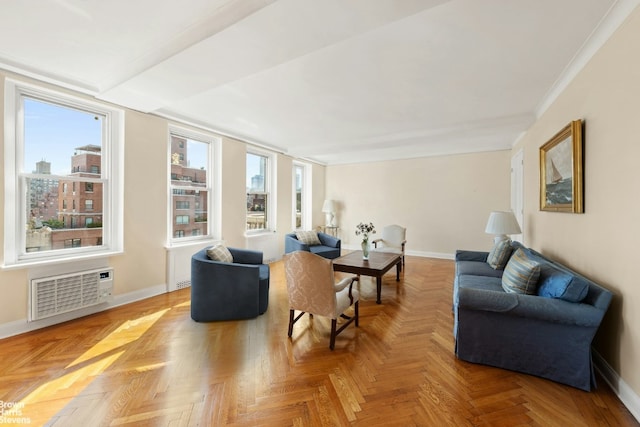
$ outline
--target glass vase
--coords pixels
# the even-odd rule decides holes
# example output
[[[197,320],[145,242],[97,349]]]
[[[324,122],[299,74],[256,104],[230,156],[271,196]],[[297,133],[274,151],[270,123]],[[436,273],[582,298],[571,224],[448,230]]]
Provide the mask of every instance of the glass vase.
[[[370,245],[368,239],[364,239],[361,244],[362,251],[363,255],[363,260],[367,260],[369,259]]]

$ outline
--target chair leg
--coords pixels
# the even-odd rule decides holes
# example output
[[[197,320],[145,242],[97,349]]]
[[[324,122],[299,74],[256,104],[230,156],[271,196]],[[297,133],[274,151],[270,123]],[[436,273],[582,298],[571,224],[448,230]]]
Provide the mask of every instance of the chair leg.
[[[290,311],[290,315],[288,331],[288,336],[291,337],[292,335],[293,326],[294,322],[294,318],[295,310],[291,309]]]
[[[355,313],[354,315],[355,319],[355,326],[358,327],[359,325],[359,301],[356,301],[354,305],[354,309]]]
[[[332,350],[334,350],[336,334],[336,329],[337,321],[336,319],[332,319],[331,329],[330,344],[329,348]]]

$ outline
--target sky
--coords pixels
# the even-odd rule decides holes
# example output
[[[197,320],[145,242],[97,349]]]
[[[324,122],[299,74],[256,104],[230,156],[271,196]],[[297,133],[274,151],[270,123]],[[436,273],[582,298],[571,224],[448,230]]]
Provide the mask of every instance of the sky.
[[[71,173],[71,157],[74,152],[75,148],[90,144],[102,146],[101,138],[103,117],[81,111],[50,104],[25,97],[24,103],[25,121],[25,149],[23,171],[28,172],[35,171],[37,162],[44,160],[51,163],[51,173],[65,175]]]
[[[246,188],[248,192],[251,187],[251,179],[255,176],[260,174],[260,163],[263,157],[249,153],[247,156],[246,183]]]
[[[51,163],[51,174],[66,175],[71,173],[71,158],[78,146],[93,145],[102,146],[102,128],[104,120],[104,116],[51,104],[29,98],[24,98],[25,146],[23,171],[27,173],[36,171],[36,163],[43,160]],[[207,158],[207,144],[187,139],[187,162],[190,167],[199,168],[206,168]],[[164,149],[169,139],[158,141],[158,146]]]

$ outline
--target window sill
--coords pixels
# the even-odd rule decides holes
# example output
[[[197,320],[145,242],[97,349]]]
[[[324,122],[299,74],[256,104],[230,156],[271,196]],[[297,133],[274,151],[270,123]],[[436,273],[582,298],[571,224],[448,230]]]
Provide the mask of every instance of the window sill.
[[[274,230],[255,230],[257,231],[253,231],[245,232],[245,238],[261,237],[262,236],[274,234],[277,232]]]
[[[80,261],[100,259],[101,258],[107,258],[124,254],[124,250],[110,250],[108,251],[104,251],[60,257],[51,257],[35,259],[22,260],[9,264],[4,264],[0,267],[4,270],[14,270],[53,265],[58,265],[68,263],[76,263]]]

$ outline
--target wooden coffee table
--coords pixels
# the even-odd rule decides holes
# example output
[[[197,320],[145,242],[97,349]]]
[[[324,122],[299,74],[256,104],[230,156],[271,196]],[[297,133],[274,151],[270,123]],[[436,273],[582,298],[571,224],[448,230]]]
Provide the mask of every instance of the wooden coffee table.
[[[400,281],[401,261],[401,256],[397,254],[380,252],[370,252],[369,256],[369,260],[365,261],[362,257],[362,251],[355,251],[340,257],[333,260],[333,265],[334,271],[344,272],[361,275],[375,277],[377,289],[377,304],[381,304],[381,298],[382,276],[387,272],[395,265],[396,267],[396,281]]]

